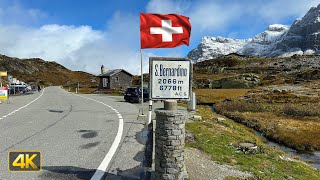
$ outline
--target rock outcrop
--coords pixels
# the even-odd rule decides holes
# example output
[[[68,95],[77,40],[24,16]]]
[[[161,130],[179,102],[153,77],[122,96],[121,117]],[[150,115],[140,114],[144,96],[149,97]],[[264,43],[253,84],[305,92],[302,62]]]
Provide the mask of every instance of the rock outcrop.
[[[210,88],[216,89],[223,88],[221,89],[236,88],[248,88],[253,87],[259,84],[260,80],[260,77],[256,75],[252,74],[242,74],[242,75],[234,77],[219,79],[221,80],[215,80],[210,82],[209,87]]]

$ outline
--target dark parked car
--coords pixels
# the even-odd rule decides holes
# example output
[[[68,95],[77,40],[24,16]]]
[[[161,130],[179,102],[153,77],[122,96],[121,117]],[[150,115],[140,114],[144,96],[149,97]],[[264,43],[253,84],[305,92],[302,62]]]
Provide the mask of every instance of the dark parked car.
[[[25,93],[29,90],[25,87],[21,86],[11,86],[10,89],[10,94],[20,94]]]
[[[129,87],[131,88],[127,88],[127,90],[125,92],[124,96],[124,100],[128,102],[141,102],[141,88],[139,87]],[[143,96],[144,101],[147,101],[149,98],[149,92],[147,88],[144,88],[143,90],[143,94],[144,98]]]

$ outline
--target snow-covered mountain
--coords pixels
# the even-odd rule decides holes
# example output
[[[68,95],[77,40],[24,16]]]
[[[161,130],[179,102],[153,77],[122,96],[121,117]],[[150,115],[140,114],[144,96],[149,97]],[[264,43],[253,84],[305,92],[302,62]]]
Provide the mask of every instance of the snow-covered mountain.
[[[285,25],[277,24],[270,25],[265,31],[252,38],[246,39],[236,39],[220,37],[203,37],[201,43],[194,49],[188,53],[187,57],[196,62],[205,60],[232,53],[237,53],[242,55],[262,57],[276,57],[291,56],[295,54],[320,54],[319,48],[320,44],[320,3],[317,7],[312,7],[301,20],[296,20],[290,27]]]

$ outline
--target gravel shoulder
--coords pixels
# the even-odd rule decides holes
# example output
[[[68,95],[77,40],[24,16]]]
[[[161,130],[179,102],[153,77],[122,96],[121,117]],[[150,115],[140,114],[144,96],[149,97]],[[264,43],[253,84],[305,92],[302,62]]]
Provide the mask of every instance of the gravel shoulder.
[[[197,149],[193,148],[186,148],[185,151],[186,156],[185,159],[185,163],[186,167],[189,177],[190,180],[194,180],[198,179],[205,180],[221,180],[231,176],[233,177],[242,178],[244,179],[248,177],[252,176],[252,174],[234,169],[232,166],[219,164],[211,160],[210,156],[204,153]]]

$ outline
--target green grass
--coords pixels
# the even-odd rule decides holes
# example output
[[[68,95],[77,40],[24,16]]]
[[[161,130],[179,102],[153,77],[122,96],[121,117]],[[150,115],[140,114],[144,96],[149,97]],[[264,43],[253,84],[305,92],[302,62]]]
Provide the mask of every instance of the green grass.
[[[281,151],[268,146],[263,143],[264,140],[255,135],[253,131],[245,126],[234,122],[234,121],[227,119],[225,121],[219,122],[215,120],[218,115],[211,113],[209,107],[200,107],[197,112],[203,116],[204,122],[193,122],[186,124],[187,130],[195,135],[196,142],[187,145],[201,150],[208,154],[210,154],[213,160],[225,164],[233,165],[237,169],[250,172],[258,179],[286,179],[290,178],[297,179],[320,179],[320,172],[300,162],[286,161],[281,159],[280,156],[291,156]],[[246,154],[237,151],[236,147],[234,145],[241,142],[250,142],[256,144],[260,147],[260,151],[256,154]]]

